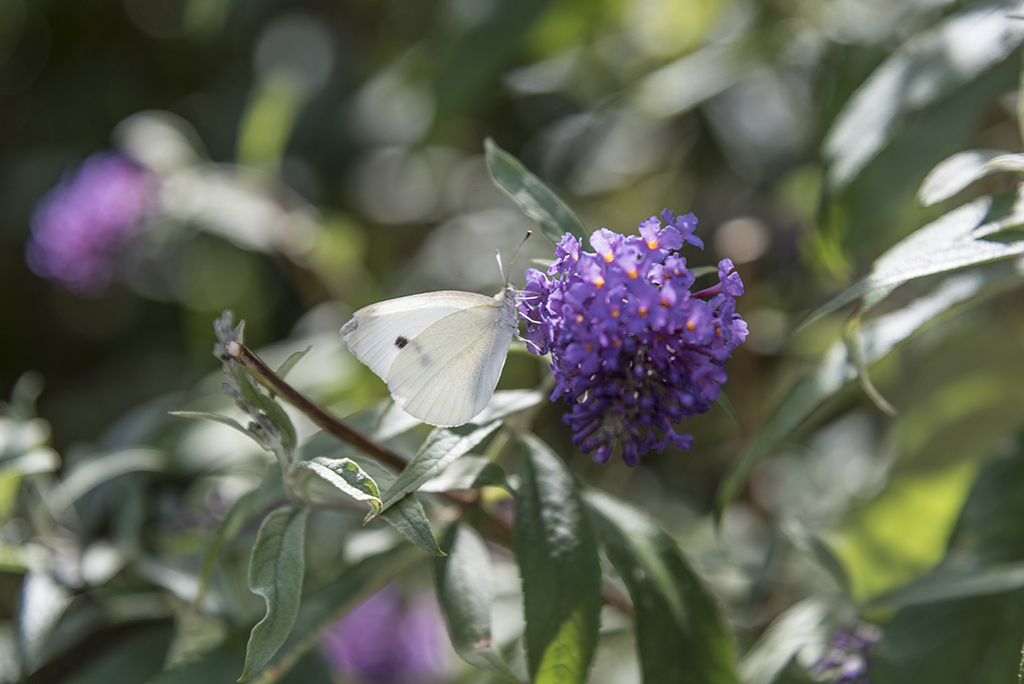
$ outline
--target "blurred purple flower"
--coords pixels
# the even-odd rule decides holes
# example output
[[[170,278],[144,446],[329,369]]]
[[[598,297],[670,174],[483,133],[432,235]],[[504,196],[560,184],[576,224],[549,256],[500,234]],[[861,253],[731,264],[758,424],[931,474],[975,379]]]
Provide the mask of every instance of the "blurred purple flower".
[[[365,684],[427,684],[440,680],[447,670],[446,628],[439,607],[431,594],[424,594],[411,600],[405,598],[397,586],[392,584],[370,597],[326,630],[321,637],[321,650],[333,668]]]
[[[556,258],[546,275],[532,268],[526,272],[527,284],[518,306],[527,322],[526,338],[535,354],[551,353],[551,366],[557,385],[550,399],[560,398],[572,408],[562,419],[573,431],[573,443],[599,463],[607,462],[617,441],[621,441],[624,461],[633,467],[649,449],[690,448],[693,438],[674,429],[682,420],[709,410],[727,376],[722,366],[747,335],[747,325],[735,311],[735,298],[743,293],[743,284],[727,258],[718,264],[719,284],[696,293],[689,292],[696,277],[676,251],[686,243],[702,248],[702,241],[693,235],[698,220],[691,214],[678,218],[666,208],[659,219],[653,216],[639,224],[640,236],[624,236],[602,228],[589,238],[597,253],[584,252],[579,241],[567,233],[557,247]]]
[[[119,257],[131,240],[144,230],[156,196],[156,182],[151,172],[117,152],[100,152],[89,157],[71,173],[66,175],[39,203],[32,218],[32,235],[26,247],[26,261],[35,273],[79,294],[94,296],[101,294],[116,277]]]
[[[861,624],[855,631],[839,630],[834,633],[831,640],[831,648],[813,665],[812,672],[816,675],[830,677],[833,684],[871,684],[866,672],[870,663],[869,649],[881,636],[880,631],[875,625]]]

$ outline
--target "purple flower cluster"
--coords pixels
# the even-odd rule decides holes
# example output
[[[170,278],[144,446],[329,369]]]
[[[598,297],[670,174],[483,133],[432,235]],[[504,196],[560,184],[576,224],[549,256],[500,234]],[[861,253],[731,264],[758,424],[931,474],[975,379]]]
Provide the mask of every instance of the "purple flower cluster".
[[[880,639],[880,631],[874,625],[862,624],[855,631],[839,630],[833,634],[831,642],[832,647],[818,661],[811,669],[816,676],[831,676],[833,684],[870,684],[867,674],[870,646]]]
[[[439,681],[447,671],[446,627],[438,605],[431,595],[424,594],[410,601],[405,598],[398,587],[392,584],[370,597],[326,630],[321,637],[321,651],[334,669],[348,677],[367,684],[427,684]]]
[[[115,279],[119,256],[127,244],[145,228],[145,220],[151,212],[156,193],[156,185],[152,173],[118,153],[106,152],[91,155],[73,173],[66,177],[41,200],[32,218],[32,236],[26,248],[26,262],[35,273],[79,294],[97,296]]]
[[[584,252],[579,241],[567,233],[557,247],[556,258],[546,274],[530,268],[519,308],[527,322],[527,340],[535,354],[551,353],[551,366],[557,385],[550,399],[560,398],[572,408],[562,419],[573,431],[573,443],[599,463],[607,462],[617,441],[621,441],[624,461],[633,467],[647,451],[672,446],[688,450],[694,438],[674,429],[682,420],[710,409],[727,377],[723,364],[747,335],[747,325],[736,312],[735,298],[743,293],[743,285],[730,260],[723,259],[718,266],[719,284],[691,294],[695,276],[676,252],[685,242],[703,248],[701,240],[693,235],[698,220],[691,214],[678,218],[666,208],[659,219],[653,216],[639,224],[640,236],[624,236],[602,228],[589,238],[596,253]]]

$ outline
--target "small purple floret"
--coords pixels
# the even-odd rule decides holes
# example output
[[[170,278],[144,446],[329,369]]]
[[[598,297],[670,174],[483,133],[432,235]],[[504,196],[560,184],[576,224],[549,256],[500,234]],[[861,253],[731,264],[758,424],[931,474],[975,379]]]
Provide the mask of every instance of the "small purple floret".
[[[691,448],[693,436],[675,431],[681,421],[708,410],[727,377],[723,365],[747,333],[746,324],[735,310],[735,300],[744,290],[730,260],[719,263],[719,284],[700,292],[689,292],[696,277],[676,251],[686,243],[703,248],[703,243],[693,233],[698,222],[692,213],[678,218],[667,210],[640,223],[638,236],[625,236],[602,228],[589,238],[595,253],[585,252],[577,239],[567,233],[556,247],[555,260],[546,274],[534,269],[527,270],[525,288],[518,306],[527,322],[526,340],[537,355],[551,352],[551,366],[557,385],[550,399],[560,398],[572,408],[562,419],[573,431],[573,443],[600,464],[608,461],[617,442],[621,443],[624,461],[634,467],[650,449]]]
[[[152,173],[120,154],[113,152],[103,152],[92,155],[70,174],[65,176],[40,202],[32,218],[32,236],[26,247],[26,261],[35,273],[75,293],[92,296],[100,295],[116,277],[119,257],[125,248],[146,226],[146,220],[152,211],[157,187]]]
[[[879,629],[875,625],[861,624],[854,630],[845,629],[836,631],[831,638],[832,647],[812,666],[812,672],[816,675],[829,677],[832,684],[870,684],[867,672],[870,661],[870,648],[881,636]]]
[[[367,684],[429,684],[441,680],[447,669],[446,629],[440,609],[432,595],[422,595],[411,600],[405,598],[397,586],[389,585],[369,598],[323,632],[321,636],[321,651],[330,665],[345,676]]]

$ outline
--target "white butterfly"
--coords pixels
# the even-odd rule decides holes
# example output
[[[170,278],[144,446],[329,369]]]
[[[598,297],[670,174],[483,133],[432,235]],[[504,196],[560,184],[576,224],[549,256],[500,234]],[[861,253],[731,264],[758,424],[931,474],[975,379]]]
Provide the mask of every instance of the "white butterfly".
[[[493,297],[461,291],[441,291],[398,298],[361,308],[340,330],[341,337],[355,356],[385,381],[396,404],[415,418],[435,426],[452,427],[464,424],[482,411],[491,398],[502,371],[512,338],[518,329],[516,289],[506,281],[504,289]]]

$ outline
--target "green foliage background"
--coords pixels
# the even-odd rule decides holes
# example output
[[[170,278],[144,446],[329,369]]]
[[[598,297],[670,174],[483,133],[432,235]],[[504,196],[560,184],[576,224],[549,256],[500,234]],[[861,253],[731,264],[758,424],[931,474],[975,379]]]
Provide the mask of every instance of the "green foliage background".
[[[1024,317],[1020,296],[1019,91],[1024,8],[1019,3],[900,0],[455,0],[445,1],[0,0],[0,396],[11,396],[0,431],[0,642],[20,653],[34,681],[174,681],[174,677],[237,678],[248,633],[266,606],[243,586],[258,525],[245,523],[281,495],[271,480],[249,494],[250,511],[233,522],[219,571],[201,568],[213,521],[264,476],[267,456],[226,429],[168,417],[168,410],[225,411],[210,322],[228,308],[246,322],[246,343],[275,366],[312,343],[288,379],[318,402],[369,431],[385,386],[344,351],[336,331],[354,309],[381,299],[440,288],[496,293],[502,279],[490,256],[497,247],[507,257],[534,220],[492,182],[484,155],[488,137],[558,193],[587,229],[627,230],[664,208],[697,214],[706,249],[685,254],[691,267],[733,257],[747,289],[739,304],[752,334],[729,362],[728,403],[690,421],[694,449],[648,456],[639,467],[596,466],[572,447],[557,404],[540,404],[532,427],[581,484],[622,498],[651,517],[592,491],[582,497],[617,572],[630,565],[628,549],[659,548],[675,579],[629,586],[638,615],[674,591],[710,614],[711,669],[732,658],[722,624],[732,633],[743,682],[802,682],[831,629],[869,620],[884,628],[871,676],[876,683],[1011,681],[1019,671],[1024,571],[1019,525]],[[150,266],[95,299],[73,296],[32,275],[22,257],[33,207],[73,163],[110,146],[159,157],[158,137],[128,135],[155,122],[192,161],[166,170],[184,190],[167,195],[146,249]],[[414,587],[430,576],[425,554],[401,548],[354,561],[345,549],[362,535],[361,514],[312,514],[308,520],[304,599],[318,595],[322,611],[300,612],[286,646],[295,681],[327,681],[326,666],[309,644],[322,627],[369,590],[403,573]],[[632,622],[606,619],[590,681],[670,681],[672,670],[636,660],[672,647],[620,638]],[[522,345],[514,345],[499,390],[535,389],[547,371]],[[209,581],[220,605],[196,611],[174,582],[175,573]],[[337,458],[333,444],[297,419],[301,458]],[[28,578],[46,583],[34,637],[22,629]],[[511,276],[520,284],[527,259],[550,259],[552,244],[535,235]],[[398,452],[411,457],[425,432],[394,429]],[[213,211],[197,199],[204,184],[222,201]],[[666,630],[687,634],[686,622],[662,615]],[[525,451],[516,446],[504,465],[512,473]],[[501,431],[480,454],[502,454]]]

